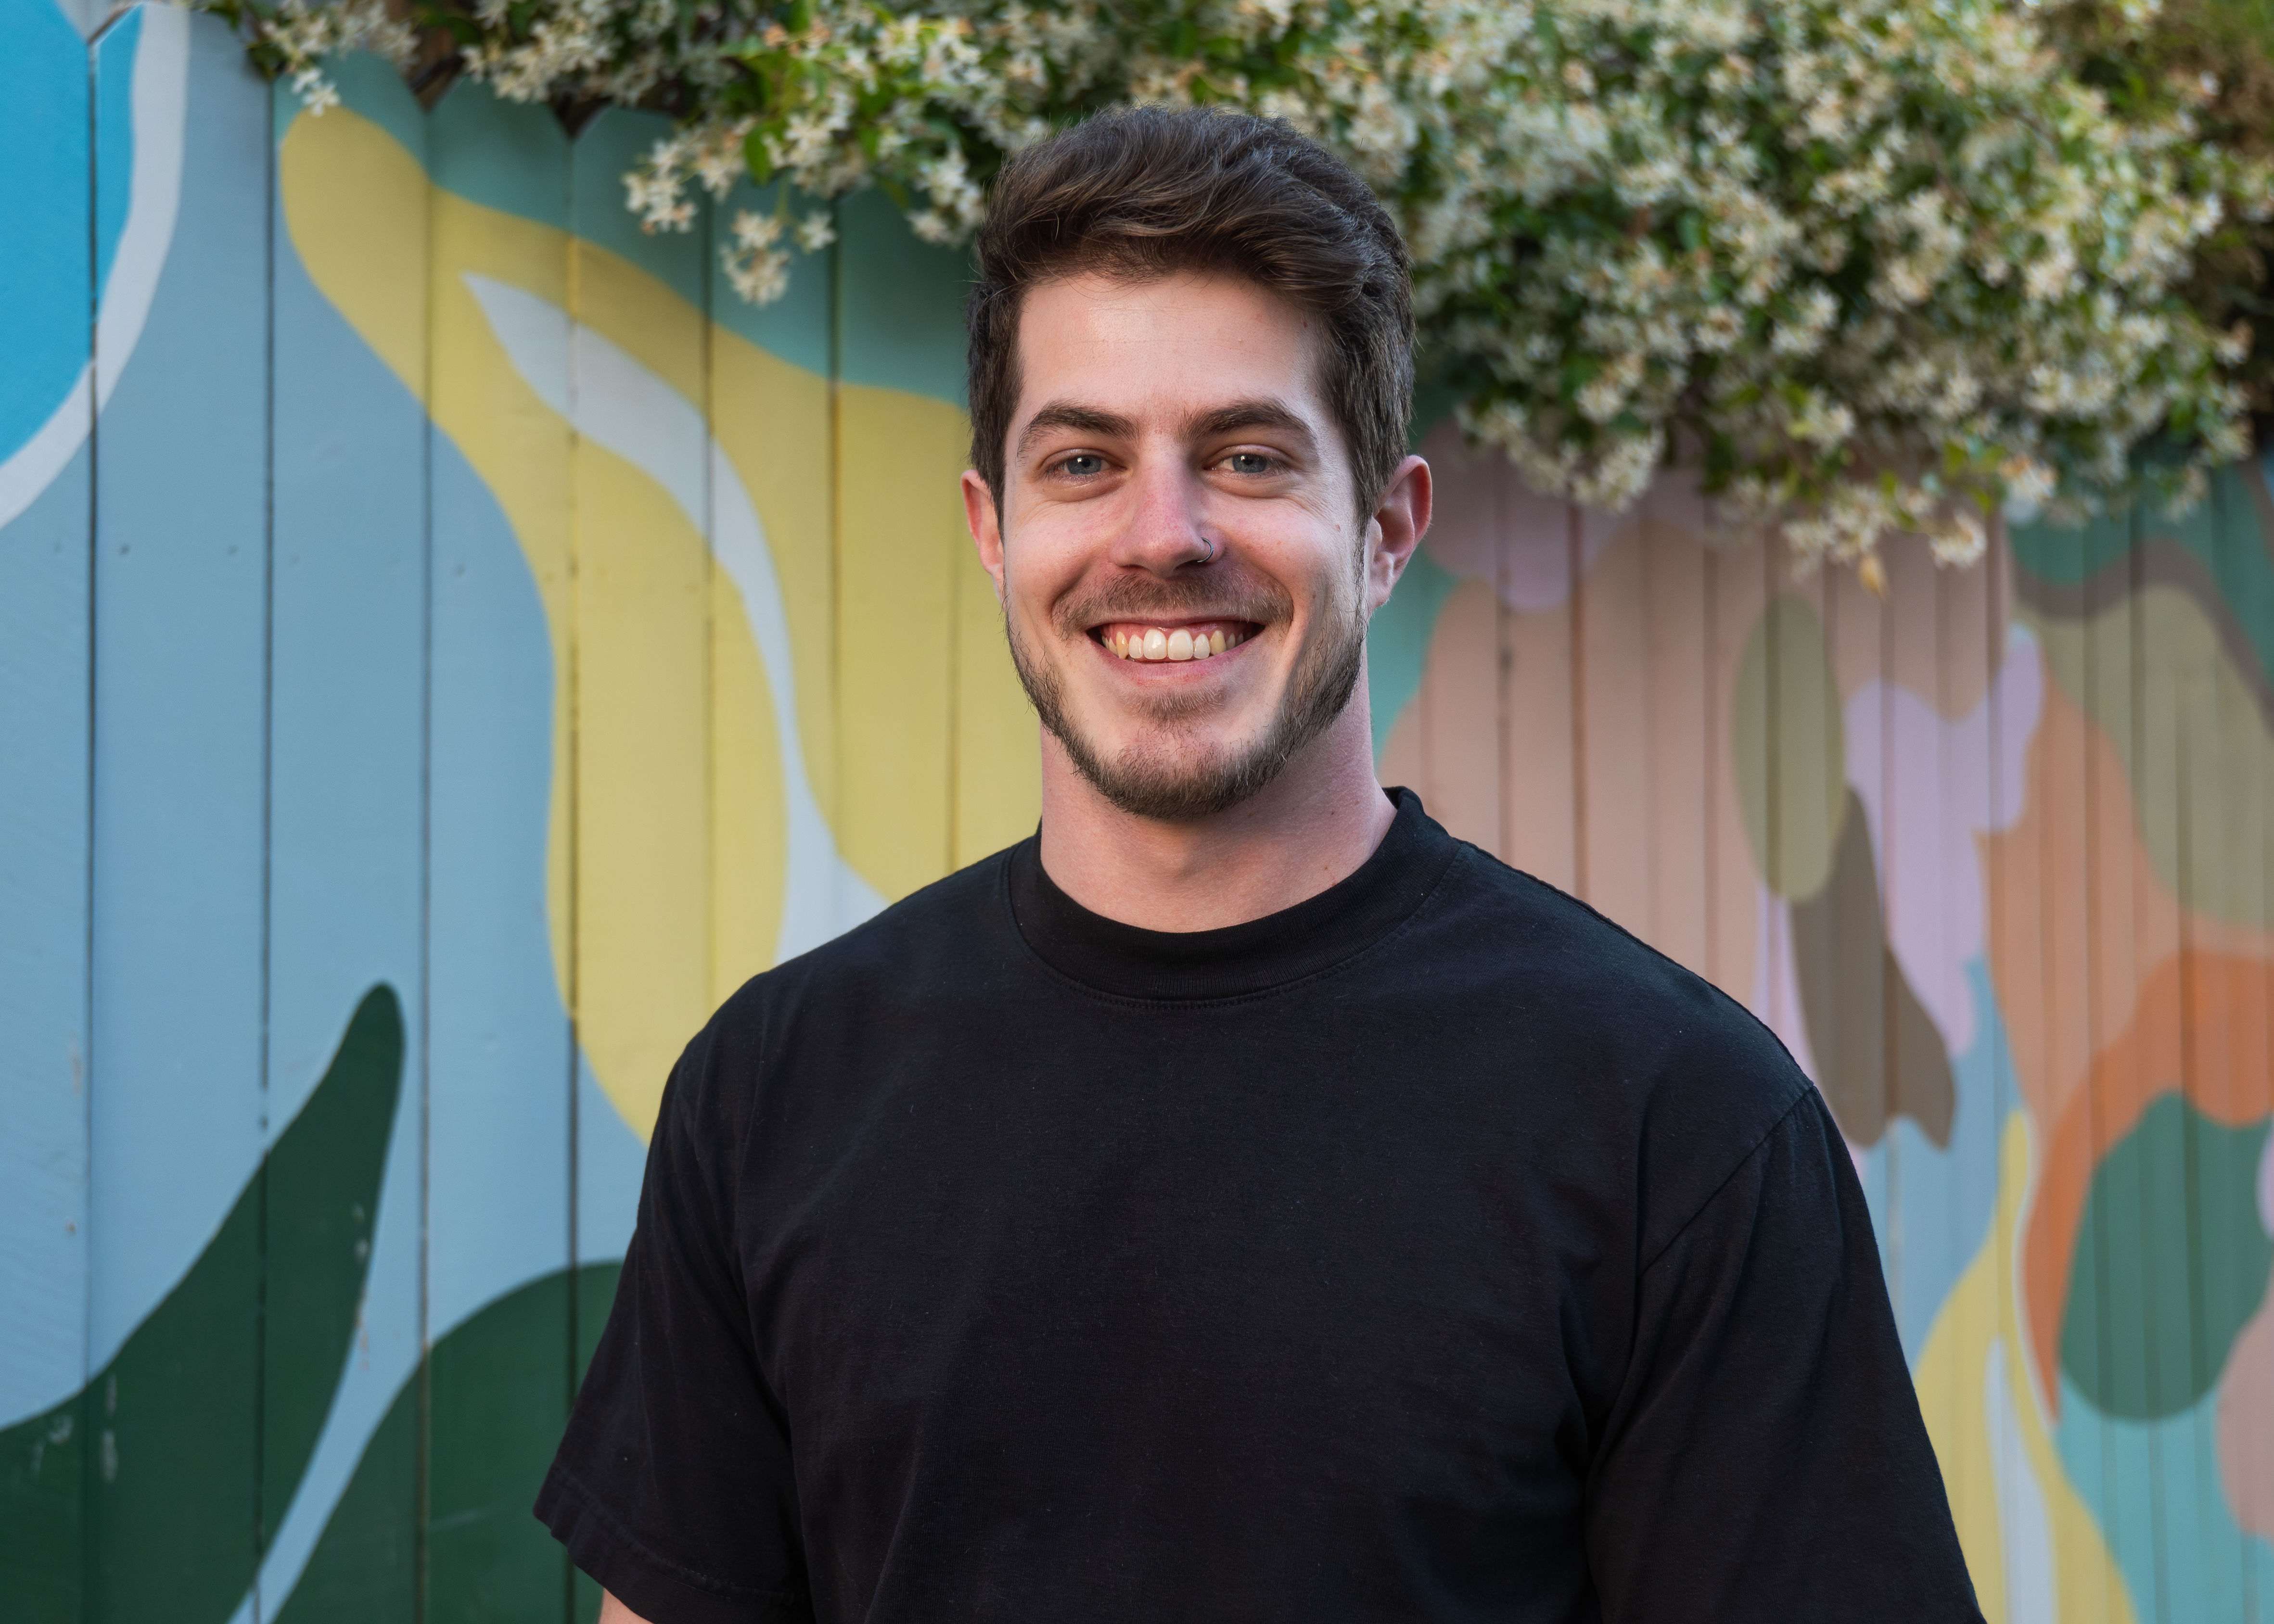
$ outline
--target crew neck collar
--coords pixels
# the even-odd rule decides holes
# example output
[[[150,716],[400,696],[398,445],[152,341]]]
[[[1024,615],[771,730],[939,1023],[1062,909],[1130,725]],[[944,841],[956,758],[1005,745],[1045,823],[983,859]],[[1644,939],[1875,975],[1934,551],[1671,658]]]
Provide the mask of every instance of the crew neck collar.
[[[1188,933],[1154,931],[1112,920],[1086,909],[1060,889],[1043,868],[1037,834],[1012,849],[1007,867],[1009,899],[1015,926],[1031,951],[1058,972],[1100,991],[1136,998],[1190,1000],[1236,996],[1260,992],[1314,974],[1368,948],[1415,913],[1462,848],[1430,817],[1411,789],[1385,790],[1397,809],[1393,823],[1379,846],[1357,870],[1328,890],[1280,912],[1222,929]]]

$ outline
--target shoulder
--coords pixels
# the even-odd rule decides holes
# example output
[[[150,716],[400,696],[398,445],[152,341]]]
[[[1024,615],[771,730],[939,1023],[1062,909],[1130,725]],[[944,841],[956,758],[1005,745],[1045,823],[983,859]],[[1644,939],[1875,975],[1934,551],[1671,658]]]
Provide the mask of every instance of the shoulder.
[[[1776,1036],[1728,994],[1571,896],[1468,846],[1435,904],[1439,966],[1474,1004],[1506,1007],[1510,1034],[1519,1026],[1565,1091],[1561,1102],[1628,1155],[1641,1198],[1645,1256],[1704,1205],[1815,1088]]]

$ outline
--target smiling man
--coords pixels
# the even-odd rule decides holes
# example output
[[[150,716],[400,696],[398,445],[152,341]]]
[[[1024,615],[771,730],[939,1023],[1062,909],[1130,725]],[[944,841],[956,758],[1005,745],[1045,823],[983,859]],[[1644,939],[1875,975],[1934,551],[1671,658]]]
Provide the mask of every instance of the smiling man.
[[[969,312],[973,455],[964,504],[1043,730],[1039,834],[745,986],[688,1048],[666,1093],[622,1282],[538,1512],[609,1594],[603,1619],[669,1624],[985,1620],[1923,1621],[1978,1618],[1894,1327],[1855,1170],[1820,1099],[1771,1035],[1718,992],[1570,899],[1445,834],[1410,793],[1381,788],[1370,756],[1365,633],[1428,524],[1429,470],[1406,454],[1412,327],[1404,252],[1390,222],[1347,169],[1286,127],[1227,114],[1151,109],[1099,117],[1019,156],[998,183]]]

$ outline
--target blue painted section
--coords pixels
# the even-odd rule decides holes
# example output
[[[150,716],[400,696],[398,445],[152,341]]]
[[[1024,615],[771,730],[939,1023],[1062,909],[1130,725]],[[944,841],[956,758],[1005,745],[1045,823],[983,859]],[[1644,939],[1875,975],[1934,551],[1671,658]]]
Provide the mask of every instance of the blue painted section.
[[[486,86],[461,79],[428,117],[429,174],[435,182],[472,202],[567,230],[570,214],[567,139],[548,108],[497,101]]]
[[[86,1376],[87,1104],[83,1073],[87,1033],[90,454],[84,447],[0,535],[0,1426],[46,1408],[77,1389]],[[89,352],[87,49],[50,0],[0,0],[0,60],[8,64],[10,86],[0,109],[0,462],[45,424],[83,371]]]
[[[2263,1618],[2274,1598],[2274,1547],[2236,1525],[2220,1483],[2216,1441],[2217,1387],[2191,1410],[2151,1423],[2112,1419],[2096,1410],[2081,1389],[2063,1378],[2055,1444],[2070,1481],[2095,1515],[2132,1596],[2141,1624],[2176,1624]]]
[[[220,20],[200,17],[192,26],[187,139],[179,224],[144,335],[98,427],[93,962],[90,1366],[99,1368],[196,1258],[257,1164],[263,1140],[262,1068],[267,594],[267,94]],[[102,139],[97,208],[126,180],[113,159],[128,143]],[[106,94],[117,74],[111,34],[97,50],[99,82]]]
[[[31,507],[0,531],[0,1426],[45,1409],[79,1388],[87,1375],[85,1336],[87,1279],[87,1100],[83,1074],[87,1039],[89,680],[89,452],[85,446]]]
[[[552,771],[553,671],[548,630],[535,584],[502,509],[451,441],[433,437],[433,609],[431,802],[430,1335],[437,1336],[509,1289],[569,1263],[571,1055],[569,1025],[554,981],[547,917],[546,866]]]
[[[0,61],[6,63],[7,89],[0,102],[0,461],[4,461],[49,419],[83,372],[90,352],[88,241],[88,79],[86,47],[51,0],[0,0]]]
[[[621,1259],[626,1252],[636,1221],[638,1198],[644,1173],[647,1148],[602,1090],[588,1060],[580,1049],[577,1065],[576,1259],[578,1265]]]
[[[1373,748],[1378,761],[1399,716],[1419,690],[1426,667],[1428,646],[1443,605],[1458,584],[1458,578],[1435,562],[1424,547],[1415,553],[1388,602],[1374,614],[1367,634],[1367,679],[1370,702]]]
[[[1994,1216],[1999,1173],[1999,1147],[2007,1116],[2019,1106],[2000,1014],[1984,961],[1976,958],[1965,969],[1977,1012],[1974,1044],[1952,1063],[1956,1102],[1949,1146],[1938,1148],[1909,1116],[1895,1117],[1883,1139],[1864,1157],[1862,1169],[1905,1354],[1914,1365],[1951,1290],[1978,1254]]]
[[[132,113],[132,71],[144,20],[139,8],[124,15],[102,37],[97,51],[95,140],[97,144],[94,215],[96,288],[105,288],[132,203],[131,184],[112,183],[110,177],[125,183],[132,177],[135,135]]]

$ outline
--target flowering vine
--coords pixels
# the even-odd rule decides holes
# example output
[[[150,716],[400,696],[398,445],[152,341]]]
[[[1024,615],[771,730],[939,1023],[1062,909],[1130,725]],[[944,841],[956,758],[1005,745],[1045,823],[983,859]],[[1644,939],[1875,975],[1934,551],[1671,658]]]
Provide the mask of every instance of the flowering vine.
[[[1780,529],[1801,564],[1855,563],[1872,580],[1886,534],[1922,533],[1945,561],[1979,556],[1989,515],[2014,500],[2077,517],[2147,493],[2181,506],[2248,446],[2247,405],[2234,376],[2252,336],[2217,326],[2186,294],[2205,245],[2274,213],[2274,169],[2205,137],[2198,114],[2218,86],[2184,75],[2116,99],[2069,68],[2037,11],[1990,0],[451,0],[424,16],[461,71],[514,101],[660,107],[678,125],[626,179],[628,205],[651,232],[689,229],[702,192],[723,201],[741,177],[785,180],[780,213],[735,214],[719,249],[736,291],[759,304],[781,296],[794,260],[832,240],[825,207],[790,217],[792,191],[821,203],[870,184],[888,189],[927,241],[962,241],[984,217],[986,184],[1006,155],[1081,113],[1126,99],[1228,103],[1292,122],[1349,157],[1398,218],[1412,247],[1424,343],[1471,433],[1503,449],[1536,488],[1609,509],[1630,504],[1669,459],[1691,460],[1732,529]],[[415,36],[373,0],[210,0],[237,16],[258,56],[320,111],[332,96],[322,59],[358,46],[407,61]],[[2151,21],[2142,0],[2096,12],[2098,47]]]

